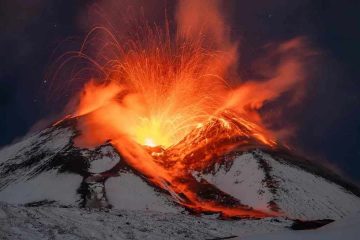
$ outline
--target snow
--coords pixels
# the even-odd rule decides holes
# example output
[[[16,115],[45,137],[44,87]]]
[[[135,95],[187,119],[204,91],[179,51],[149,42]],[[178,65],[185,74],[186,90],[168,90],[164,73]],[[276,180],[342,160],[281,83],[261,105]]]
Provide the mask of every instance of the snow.
[[[290,239],[295,240],[358,240],[360,235],[360,211],[349,216],[344,219],[334,222],[323,227],[315,230],[289,231],[279,232],[268,234],[256,234],[252,236],[234,238],[234,240],[282,240],[286,240]]]
[[[39,174],[35,177],[28,180],[15,183],[8,186],[0,192],[0,200],[6,202],[16,204],[23,204],[37,201],[41,201],[45,200],[54,201],[58,202],[59,204],[70,205],[75,205],[79,199],[79,195],[77,194],[77,190],[80,186],[82,180],[81,176],[74,174],[57,174],[56,171],[50,171]]]
[[[59,174],[57,169],[36,173],[38,168],[45,165],[51,160],[53,156],[67,147],[71,140],[71,138],[74,134],[73,130],[69,128],[52,128],[40,132],[11,146],[6,147],[0,150],[0,171],[1,175],[0,182],[0,200],[5,202],[17,204],[23,204],[38,201],[55,201],[60,204],[78,204],[79,198],[77,191],[82,181],[82,177],[76,174],[64,173]],[[21,165],[25,162],[31,160],[27,165]],[[11,166],[23,166],[21,167],[13,167]]]
[[[223,221],[216,218],[216,214],[205,217],[192,216],[176,203],[176,194],[152,186],[141,177],[128,168],[117,168],[109,175],[105,173],[121,161],[120,157],[111,145],[107,144],[95,149],[78,149],[71,145],[71,140],[75,133],[71,128],[50,128],[17,143],[0,150],[0,202],[0,221],[0,239],[162,239],[212,239],[236,236],[250,240],[273,239],[356,239],[360,234],[358,227],[360,223],[360,199],[340,186],[285,161],[280,161],[261,151],[245,153],[237,156],[230,168],[218,164],[212,173],[205,174],[198,172],[192,173],[199,182],[202,177],[220,190],[238,199],[244,204],[260,210],[269,211],[269,201],[275,202],[284,216],[305,220],[329,218],[339,220],[317,230],[305,231],[294,231],[290,229],[292,221],[284,217],[255,220]],[[54,156],[60,157],[71,151],[82,153],[89,163],[88,173],[81,175],[59,171],[58,165],[48,168]],[[77,193],[82,182],[88,189],[86,207],[93,206],[99,210],[77,208],[81,196]],[[24,204],[43,200],[57,203],[50,206],[24,206]],[[110,204],[113,209],[106,209]],[[353,217],[346,217],[354,213]],[[268,167],[265,172],[264,165]]]
[[[143,180],[138,176],[131,173],[127,173],[123,172],[125,173],[120,173],[120,176],[116,177],[112,177],[108,179],[105,183],[106,194],[108,201],[114,208],[118,209],[141,210],[157,211],[161,212],[172,213],[177,213],[182,212],[183,208],[175,205],[175,203],[169,198],[171,197],[161,192],[157,192],[154,188],[150,186]]]
[[[259,167],[257,162],[251,153],[247,153],[236,157],[235,161],[228,172],[224,167],[220,167],[217,169],[215,174],[211,174],[201,175],[203,178],[224,192],[229,194],[236,198],[241,200],[241,204],[242,203],[260,210],[269,211],[267,204],[271,199],[271,194],[267,188],[264,185],[265,174]]]
[[[117,160],[111,157],[106,156],[91,162],[91,164],[89,170],[90,173],[101,173],[105,171],[110,169],[115,166],[118,162]]]
[[[51,161],[52,157],[59,153],[68,147],[71,141],[71,137],[76,133],[70,128],[52,128],[40,132],[11,146],[8,146],[0,150],[0,200],[10,203],[19,204],[23,204],[32,202],[45,200],[50,201],[56,201],[60,204],[70,204],[75,205],[79,199],[77,191],[82,181],[82,176],[68,173],[58,173],[58,169],[54,169],[43,172],[38,172],[41,167],[45,166]]]
[[[120,156],[117,154],[112,146],[103,146],[99,151],[95,159],[89,159],[90,161],[90,165],[89,172],[92,173],[99,173],[104,172],[111,169],[112,168],[120,161]]]
[[[21,162],[28,155],[26,155],[33,147],[35,144],[38,148],[35,152],[44,152],[45,150],[51,152],[55,152],[59,151],[65,147],[70,141],[71,137],[75,134],[73,130],[69,128],[54,129],[50,128],[42,131],[12,145],[3,147],[0,151],[0,163],[7,161],[11,159],[15,162]],[[38,144],[43,143],[45,144]]]
[[[206,219],[189,215],[169,213],[162,213],[147,211],[114,210],[102,211],[91,209],[49,207],[25,207],[9,205],[0,203],[0,209],[7,218],[0,218],[0,239],[22,240],[59,239],[71,240],[84,239],[127,239],[134,240],[139,239],[143,240],[164,239],[214,239],[235,236],[246,236],[255,233],[265,233],[281,231],[292,223],[288,220],[276,219],[226,221],[213,219]]]
[[[240,202],[259,210],[270,211],[268,203],[272,202],[276,204],[280,212],[293,219],[313,220],[322,219],[340,219],[352,213],[360,210],[360,198],[346,190],[342,187],[312,173],[306,171],[296,166],[285,161],[278,161],[268,154],[258,150],[255,152],[244,153],[236,157],[230,169],[223,165],[215,166],[214,172],[203,174],[198,172],[192,173],[198,180],[202,178],[215,186],[222,191],[240,200]],[[269,166],[268,173],[268,178],[271,178],[272,184],[268,185],[264,170],[259,163],[259,158]]]
[[[318,229],[297,231],[289,229],[291,221],[279,218],[269,218],[258,220],[250,220],[226,221],[196,217],[191,215],[145,211],[119,210],[110,210],[104,211],[92,209],[64,208],[51,206],[31,207],[18,206],[0,203],[0,239],[23,240],[62,239],[67,240],[94,239],[128,239],[133,240],[142,239],[200,239],[220,239],[249,240],[286,240],[290,239],[297,240],[356,240],[360,234],[360,211],[341,220],[336,221]]]
[[[305,171],[295,166],[291,166],[280,162],[273,159],[270,155],[263,153],[263,158],[272,166],[271,175],[277,181],[279,185],[276,195],[276,202],[278,205],[289,217],[294,218],[312,220],[329,218],[330,219],[339,219],[352,213],[360,210],[360,198],[347,191],[343,188],[321,177]]]
[[[4,188],[9,183],[15,184],[15,182],[26,181],[34,174],[38,166],[43,165],[49,161],[51,157],[62,151],[70,143],[71,137],[75,134],[74,131],[69,128],[64,128],[62,129],[57,129],[45,130],[13,145],[5,147],[0,150],[0,190]],[[30,161],[29,166],[25,166],[22,168],[13,166],[20,166],[27,161]],[[13,170],[7,171],[9,166]]]

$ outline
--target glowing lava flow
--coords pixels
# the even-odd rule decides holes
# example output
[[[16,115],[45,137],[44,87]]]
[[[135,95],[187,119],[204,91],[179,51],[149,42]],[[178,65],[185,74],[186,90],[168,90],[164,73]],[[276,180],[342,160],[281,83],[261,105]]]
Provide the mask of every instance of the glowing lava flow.
[[[264,217],[277,214],[258,211],[234,202],[233,206],[228,206],[214,200],[203,200],[196,189],[197,184],[189,174],[193,170],[202,170],[211,164],[215,155],[225,155],[240,146],[262,145],[271,148],[277,145],[271,132],[263,126],[258,111],[266,101],[277,99],[280,95],[300,85],[303,79],[301,59],[306,51],[299,51],[303,46],[302,39],[295,39],[275,47],[271,56],[279,56],[271,74],[261,81],[240,82],[232,86],[226,79],[230,76],[229,72],[236,59],[237,46],[221,36],[225,31],[214,28],[205,28],[204,36],[201,31],[196,34],[196,28],[189,32],[180,23],[178,33],[171,35],[166,27],[164,31],[156,27],[143,27],[120,39],[106,28],[96,27],[89,33],[80,50],[73,57],[88,61],[96,73],[87,81],[78,97],[78,105],[71,117],[78,117],[78,127],[81,133],[75,141],[78,146],[96,146],[110,140],[131,167],[147,177],[149,182],[169,192],[177,202],[194,211],[220,212],[226,216],[239,216]],[[215,12],[211,22],[220,27],[224,27],[220,14]],[[90,46],[98,46],[99,50],[94,55]],[[191,17],[185,19],[186,24],[190,24]],[[207,10],[217,11],[216,7]],[[207,39],[216,39],[209,43]]]
[[[204,200],[196,194],[192,186],[191,182],[197,182],[186,174],[186,171],[181,171],[175,168],[169,169],[154,161],[154,158],[142,147],[135,143],[124,138],[111,142],[120,152],[130,166],[144,175],[151,182],[155,185],[169,192],[176,202],[193,211],[198,213],[207,212],[220,213],[224,217],[242,217],[259,218],[273,216],[279,216],[279,213],[268,213],[252,209],[252,208],[239,204],[235,204],[231,206],[211,200]]]
[[[73,116],[79,117],[79,128],[82,134],[76,139],[76,144],[83,146],[95,146],[109,140],[122,155],[128,164],[143,175],[153,184],[168,191],[178,203],[196,212],[219,212],[224,216],[266,217],[270,214],[248,208],[238,203],[233,206],[227,206],[214,200],[202,200],[192,185],[198,185],[188,173],[193,164],[187,164],[182,160],[181,155],[167,160],[177,162],[173,167],[167,167],[166,159],[160,163],[156,160],[153,152],[145,150],[144,146],[167,149],[172,146],[184,153],[197,149],[189,143],[195,139],[207,142],[215,141],[222,138],[243,137],[254,140],[270,147],[276,144],[267,134],[263,128],[246,120],[234,112],[222,109],[226,104],[229,89],[221,76],[224,69],[221,59],[223,55],[219,56],[214,52],[205,49],[200,42],[194,42],[183,39],[173,43],[162,35],[156,35],[150,28],[146,33],[146,39],[132,39],[128,49],[122,49],[122,54],[103,68],[108,71],[103,81],[88,81],[80,95],[78,107]],[[216,124],[220,124],[211,135],[205,136],[202,131],[211,128]],[[196,160],[204,166],[209,159],[205,158]]]

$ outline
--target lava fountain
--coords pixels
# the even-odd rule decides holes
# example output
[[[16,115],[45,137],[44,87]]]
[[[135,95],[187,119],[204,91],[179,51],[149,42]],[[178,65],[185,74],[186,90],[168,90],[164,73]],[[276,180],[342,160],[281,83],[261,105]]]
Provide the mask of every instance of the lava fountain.
[[[97,140],[102,142],[114,134],[125,135],[141,145],[168,147],[177,143],[191,132],[194,128],[198,128],[215,118],[220,120],[224,127],[231,127],[225,118],[221,117],[221,113],[232,110],[226,106],[232,104],[229,99],[233,94],[223,76],[223,59],[227,55],[209,50],[203,47],[200,41],[194,43],[184,39],[176,39],[174,43],[169,39],[158,29],[146,29],[145,36],[133,38],[122,48],[117,44],[120,51],[117,59],[110,61],[107,66],[102,67],[107,77],[99,82],[92,80],[86,84],[80,96],[79,104],[74,116],[87,115],[88,125],[99,124],[98,129],[102,129],[107,126],[109,132],[103,130],[98,137],[95,131],[83,131],[92,133],[88,136],[83,135],[79,141],[90,142]],[[270,145],[275,143],[271,139],[270,134],[260,127],[247,121],[240,114],[236,117],[245,123],[248,127],[252,128],[253,134],[258,140]],[[88,127],[86,122],[83,127]]]
[[[263,81],[245,81],[230,79],[237,59],[238,45],[231,42],[225,29],[225,24],[215,2],[211,1],[203,10],[209,15],[199,16],[193,11],[187,11],[196,1],[180,1],[177,16],[178,30],[171,34],[168,22],[162,27],[143,24],[121,37],[107,27],[96,27],[89,32],[79,51],[68,53],[60,58],[60,66],[56,74],[72,59],[81,59],[90,63],[91,69],[95,74],[88,78],[77,98],[76,110],[72,112],[70,117],[77,117],[79,121],[78,126],[81,133],[75,141],[78,146],[96,146],[110,140],[131,167],[146,177],[150,183],[169,192],[178,203],[196,212],[220,212],[226,216],[239,216],[262,217],[279,214],[261,212],[236,203],[231,206],[212,200],[203,200],[196,192],[190,170],[205,168],[211,163],[211,154],[189,160],[189,154],[212,142],[216,155],[224,154],[241,144],[257,143],[270,148],[276,147],[275,134],[264,127],[258,112],[265,102],[277,99],[282,93],[287,92],[296,87],[300,89],[304,79],[302,60],[305,54],[303,39],[297,38],[274,47],[271,55],[280,59]],[[88,69],[80,68],[75,75],[78,76]],[[200,28],[201,17],[208,18]],[[93,52],[94,45],[98,50]],[[195,14],[197,18],[188,15]]]

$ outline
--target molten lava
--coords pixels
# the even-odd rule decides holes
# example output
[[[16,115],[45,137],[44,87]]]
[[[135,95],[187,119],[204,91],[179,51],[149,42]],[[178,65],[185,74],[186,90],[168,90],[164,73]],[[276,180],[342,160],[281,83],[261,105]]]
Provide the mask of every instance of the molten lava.
[[[110,140],[131,167],[147,178],[149,182],[169,192],[178,203],[196,212],[220,212],[226,216],[239,216],[264,217],[278,214],[257,211],[233,201],[231,206],[200,196],[197,190],[198,184],[191,175],[191,171],[204,169],[213,163],[215,155],[220,156],[235,150],[240,146],[262,145],[271,148],[277,145],[273,133],[264,127],[258,112],[265,102],[278,98],[281,94],[301,85],[303,78],[301,59],[304,52],[302,39],[298,38],[275,47],[271,55],[279,56],[280,60],[265,80],[241,82],[229,79],[237,58],[237,44],[220,35],[226,35],[224,31],[216,28],[223,27],[224,23],[216,7],[209,4],[211,23],[217,24],[214,28],[206,27],[200,32],[196,27],[190,28],[185,26],[194,26],[189,17],[182,26],[183,15],[187,6],[180,6],[178,31],[174,34],[170,34],[168,29],[146,26],[119,38],[107,28],[96,27],[88,35],[76,57],[89,61],[97,73],[84,86],[78,97],[78,105],[72,116],[78,118],[81,135],[75,141],[80,146],[96,146]],[[91,47],[97,42],[100,46],[96,54],[92,54]],[[224,195],[230,202],[232,198]]]

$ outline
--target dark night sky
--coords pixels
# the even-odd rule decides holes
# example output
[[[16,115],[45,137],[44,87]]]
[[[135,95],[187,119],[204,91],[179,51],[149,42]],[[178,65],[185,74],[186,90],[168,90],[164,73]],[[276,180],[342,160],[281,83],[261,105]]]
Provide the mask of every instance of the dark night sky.
[[[311,69],[312,75],[306,100],[303,105],[288,115],[289,121],[297,122],[298,132],[293,144],[308,154],[322,158],[339,167],[348,176],[359,182],[360,178],[360,77],[360,1],[314,0],[276,0],[272,1],[262,0],[242,1],[227,1],[229,13],[226,19],[230,22],[234,39],[239,39],[242,47],[242,60],[246,61],[261,46],[269,42],[286,40],[296,36],[306,36],[321,55],[319,62]],[[83,37],[85,32],[79,26],[79,19],[91,1],[37,0],[0,0],[0,115],[0,145],[9,144],[27,133],[32,126],[41,119],[61,111],[63,105],[52,103],[50,107],[44,93],[48,82],[44,82],[44,74],[51,61],[54,50],[61,42],[69,37]],[[171,6],[174,1],[167,1]]]

